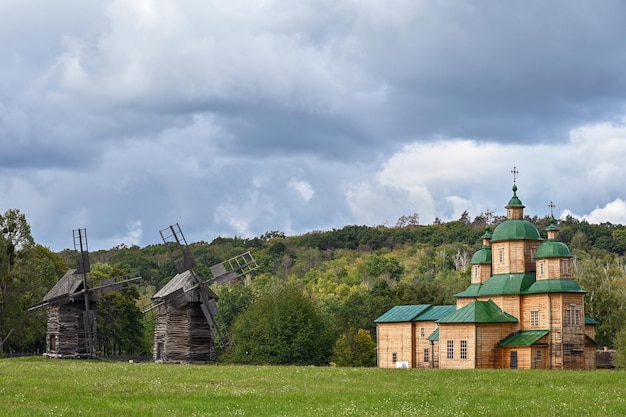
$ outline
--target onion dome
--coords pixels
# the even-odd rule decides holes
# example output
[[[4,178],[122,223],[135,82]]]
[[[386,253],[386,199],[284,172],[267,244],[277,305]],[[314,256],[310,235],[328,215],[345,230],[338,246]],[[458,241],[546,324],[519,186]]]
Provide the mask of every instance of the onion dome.
[[[485,228],[485,233],[481,237],[483,240],[483,247],[474,254],[469,264],[475,265],[480,264],[491,264],[492,260],[492,251],[490,245],[490,241],[492,238],[491,230],[489,224]]]
[[[485,264],[492,264],[492,251],[491,247],[485,246],[476,252],[471,259],[470,264],[474,265]]]
[[[556,240],[556,235],[559,230],[555,223],[553,216],[550,221],[550,226],[546,230],[548,233],[548,239],[538,247],[535,257],[536,259],[551,258],[568,258],[572,257],[570,250],[564,243]]]
[[[520,219],[508,219],[497,226],[493,233],[492,242],[512,240],[543,240],[540,235],[536,227],[531,223],[526,220]]]
[[[517,186],[515,185],[514,184],[512,188],[513,192],[513,196],[509,201],[509,202],[505,208],[518,207],[524,208],[525,207],[522,203],[520,199],[516,196]]]

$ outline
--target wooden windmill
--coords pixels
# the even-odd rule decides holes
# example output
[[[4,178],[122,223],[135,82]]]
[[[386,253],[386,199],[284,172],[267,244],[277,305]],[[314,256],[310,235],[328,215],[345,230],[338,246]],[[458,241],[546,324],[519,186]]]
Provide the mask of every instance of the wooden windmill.
[[[73,230],[74,244],[77,269],[71,269],[49,290],[40,303],[29,308],[29,311],[48,306],[45,356],[63,358],[97,358],[96,345],[96,316],[97,304],[100,300],[95,291],[109,292],[124,289],[132,282],[142,278],[128,276],[105,279],[99,286],[91,287],[87,284],[87,275],[90,271],[90,265],[86,229]],[[120,278],[128,278],[119,281]]]
[[[201,363],[215,361],[215,342],[223,349],[229,342],[225,326],[217,305],[218,296],[207,285],[214,282],[219,284],[226,283],[255,269],[259,266],[249,251],[210,267],[212,277],[208,279],[200,278],[194,270],[196,264],[179,225],[176,224],[160,231],[164,244],[173,243],[180,257],[173,260],[177,274],[152,297],[153,302],[144,312],[157,311],[155,328],[153,357],[156,362],[178,362]]]

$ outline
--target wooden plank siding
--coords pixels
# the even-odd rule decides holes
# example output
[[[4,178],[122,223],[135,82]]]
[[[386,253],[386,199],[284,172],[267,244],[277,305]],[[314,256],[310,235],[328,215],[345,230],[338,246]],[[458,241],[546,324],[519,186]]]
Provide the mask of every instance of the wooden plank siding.
[[[414,367],[415,349],[414,337],[413,332],[415,327],[413,323],[409,322],[403,322],[399,323],[377,323],[378,355],[378,366],[382,368],[395,368],[397,362],[408,362],[410,368]]]
[[[493,267],[493,274],[518,273],[530,272],[535,271],[536,263],[534,259],[531,255],[531,252],[535,251],[539,245],[537,241],[519,240],[509,241],[494,242],[492,245]]]
[[[504,347],[501,349],[502,353],[502,368],[511,368],[511,352],[515,352],[517,356],[517,365],[516,369],[548,369],[548,348],[543,346],[539,347],[533,346],[526,346],[522,347]]]
[[[501,348],[497,345],[500,341],[510,334],[515,331],[516,323],[508,323],[486,324],[477,324],[476,333],[477,338],[476,347],[476,368],[502,368]]]
[[[203,363],[215,361],[215,348],[213,344],[213,338],[212,331],[203,314],[199,303],[189,303],[177,309],[172,303],[166,302],[158,308],[155,330],[153,357],[154,361],[159,362],[190,363]]]
[[[418,321],[413,323],[414,327],[415,341],[415,350],[414,367],[419,368],[428,368],[435,367],[434,358],[434,346],[428,338],[437,328],[437,323],[434,321]],[[428,350],[428,361],[425,361],[425,350]]]
[[[541,294],[535,294],[525,295],[521,300],[521,308],[520,312],[517,316],[520,323],[520,330],[533,330],[544,329],[549,330],[550,326],[550,299],[547,293],[543,293]],[[537,325],[533,325],[531,321],[532,311],[537,311],[539,319]]]
[[[476,326],[464,323],[460,324],[455,324],[441,323],[439,329],[439,364],[441,368],[450,369],[472,369],[476,367],[475,357],[476,337]],[[467,341],[467,351],[466,358],[461,359],[461,340]],[[453,343],[452,358],[448,358],[448,344],[449,340]]]
[[[92,357],[88,352],[88,346],[83,317],[85,306],[83,302],[72,302],[61,305],[48,306],[46,340],[46,356],[62,358],[73,358]],[[95,310],[94,313],[94,320],[91,327],[91,338],[92,342],[96,340]],[[92,308],[96,304],[92,301]]]

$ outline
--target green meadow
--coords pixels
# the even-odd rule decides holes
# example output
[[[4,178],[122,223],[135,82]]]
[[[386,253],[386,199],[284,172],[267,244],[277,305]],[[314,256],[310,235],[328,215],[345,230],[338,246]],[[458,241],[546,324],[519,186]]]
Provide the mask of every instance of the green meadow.
[[[248,416],[556,416],[626,416],[626,373],[619,371],[552,371],[474,370],[470,371],[358,368],[224,365],[175,365],[117,362],[98,360],[54,360],[42,358],[0,359],[0,415],[5,416]]]

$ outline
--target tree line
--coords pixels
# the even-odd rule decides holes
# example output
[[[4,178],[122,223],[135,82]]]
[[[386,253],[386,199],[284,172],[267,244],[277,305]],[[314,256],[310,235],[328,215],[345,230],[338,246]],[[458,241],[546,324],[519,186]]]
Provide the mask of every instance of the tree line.
[[[250,250],[259,263],[259,268],[238,281],[212,287],[219,297],[218,305],[234,343],[220,354],[218,360],[243,363],[318,364],[334,363],[345,366],[375,366],[375,319],[394,305],[409,304],[455,304],[454,295],[469,285],[469,259],[482,244],[480,237],[488,224],[493,228],[504,218],[485,212],[471,220],[466,212],[456,221],[419,225],[417,215],[408,216],[393,227],[348,226],[328,231],[316,231],[298,236],[287,236],[279,231],[271,231],[255,238],[219,237],[210,242],[191,243],[190,248],[198,265],[195,272],[206,278],[210,277],[210,266]],[[33,241],[27,219],[17,210],[9,210],[0,216],[0,353],[21,352],[41,353],[45,348],[45,311],[28,312],[74,263],[74,252],[69,250],[55,253]],[[105,355],[151,355],[154,323],[142,315],[142,307],[148,304],[151,296],[176,274],[168,244],[143,246],[123,246],[91,252],[92,270],[88,278],[94,286],[102,279],[138,271],[144,279],[129,290],[104,295],[98,307],[98,350]],[[574,255],[574,275],[587,292],[586,315],[598,321],[596,340],[602,345],[619,346],[626,316],[621,308],[626,298],[625,226],[608,224],[593,225],[570,217],[560,222],[560,240],[569,245]],[[549,224],[550,218],[528,218],[542,232]]]

